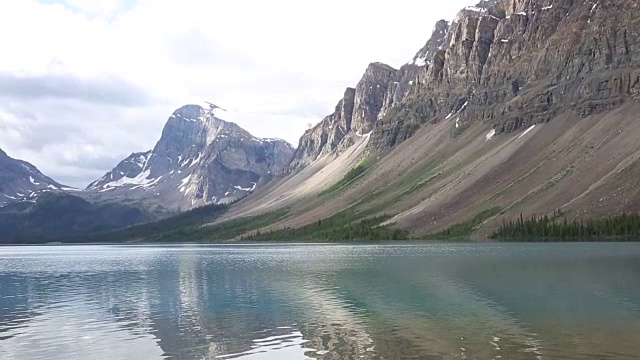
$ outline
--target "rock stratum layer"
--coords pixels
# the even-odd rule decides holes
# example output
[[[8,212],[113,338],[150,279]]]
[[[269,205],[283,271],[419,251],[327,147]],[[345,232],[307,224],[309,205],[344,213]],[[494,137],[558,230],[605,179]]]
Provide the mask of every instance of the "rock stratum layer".
[[[569,108],[581,117],[616,108],[626,100],[636,99],[640,90],[640,71],[638,2],[628,0],[594,1],[549,0],[539,1],[512,0],[491,2],[484,11],[464,10],[452,27],[450,42],[435,53],[429,65],[421,69],[415,86],[403,105],[380,120],[373,133],[371,146],[377,149],[387,149],[403,141],[421,125],[443,114],[456,113],[454,120],[462,127],[472,123],[492,122],[498,134],[549,121],[560,112]],[[468,104],[460,111],[463,104]]]

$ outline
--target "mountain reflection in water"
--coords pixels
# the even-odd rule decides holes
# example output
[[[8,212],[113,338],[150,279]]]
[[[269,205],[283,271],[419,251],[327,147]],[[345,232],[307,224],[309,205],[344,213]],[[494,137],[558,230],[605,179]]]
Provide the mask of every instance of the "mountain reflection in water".
[[[401,245],[161,246],[94,246],[0,247],[0,358],[7,359],[456,359],[468,358],[489,359],[582,359],[586,358],[629,359],[640,353],[640,244],[442,244],[434,245]]]

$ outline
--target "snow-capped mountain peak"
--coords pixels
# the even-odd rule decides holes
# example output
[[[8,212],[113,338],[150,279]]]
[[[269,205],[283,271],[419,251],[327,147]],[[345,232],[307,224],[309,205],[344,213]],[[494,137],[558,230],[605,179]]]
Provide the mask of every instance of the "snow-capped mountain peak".
[[[216,113],[224,110],[213,104],[208,103],[208,108],[198,105],[186,105],[178,109],[171,114],[154,149],[146,152],[132,154],[121,162],[111,171],[88,186],[87,191],[107,194],[113,197],[139,198],[152,201],[157,199],[162,206],[184,209],[208,203],[222,203],[232,201],[253,191],[276,174],[285,169],[293,154],[293,146],[280,139],[262,139],[254,136],[234,123],[225,121],[217,117]]]

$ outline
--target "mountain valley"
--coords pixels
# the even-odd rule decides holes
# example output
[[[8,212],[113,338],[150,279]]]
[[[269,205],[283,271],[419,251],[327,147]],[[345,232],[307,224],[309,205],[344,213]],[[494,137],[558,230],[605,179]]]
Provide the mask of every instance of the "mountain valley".
[[[371,63],[355,86],[346,88],[333,112],[303,134],[296,148],[282,140],[257,138],[235,124],[222,120],[223,110],[192,105],[182,106],[171,115],[154,150],[132,154],[82,191],[74,191],[42,175],[34,166],[0,155],[0,206],[14,207],[22,201],[33,202],[44,190],[77,196],[98,207],[113,203],[126,208],[112,210],[123,214],[138,208],[132,221],[78,231],[73,235],[94,234],[164,218],[186,211],[199,221],[158,220],[185,226],[162,227],[162,235],[148,226],[130,239],[122,232],[117,241],[159,239],[170,231],[185,230],[170,237],[171,241],[197,241],[294,239],[317,225],[317,230],[310,240],[340,240],[334,232],[325,232],[327,224],[354,232],[353,239],[379,239],[371,233],[402,238],[436,238],[459,228],[461,237],[485,240],[506,220],[561,212],[568,220],[590,219],[640,211],[640,121],[640,5],[634,0],[489,0],[461,10],[453,21],[437,21],[430,38],[411,60],[397,69],[383,63]],[[200,216],[209,206],[212,216]]]

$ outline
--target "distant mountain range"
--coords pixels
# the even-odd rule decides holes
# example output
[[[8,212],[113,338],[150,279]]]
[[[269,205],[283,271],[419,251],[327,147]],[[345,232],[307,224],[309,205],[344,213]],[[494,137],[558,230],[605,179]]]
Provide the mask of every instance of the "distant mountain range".
[[[537,215],[562,216],[572,219],[595,218],[640,210],[640,126],[636,116],[640,110],[640,8],[636,0],[487,0],[461,10],[452,21],[438,21],[424,46],[399,69],[375,61],[368,66],[359,82],[342,93],[334,111],[303,134],[296,149],[280,139],[258,139],[236,125],[217,118],[218,107],[183,106],[171,115],[155,148],[131,155],[83,191],[73,193],[97,207],[110,203],[140,209],[139,221],[166,216],[205,205],[211,206],[211,217],[199,212],[127,232],[137,239],[216,240],[238,237],[262,240],[282,239],[327,240],[391,237],[428,238],[450,236],[485,238],[507,220]],[[34,167],[0,154],[0,206],[35,200],[43,191],[69,192],[65,187],[39,173]]]
[[[57,191],[74,191],[75,189],[62,185],[41,173],[35,166],[27,162],[11,158],[0,148],[0,207],[11,203],[22,202],[34,202],[37,197],[44,192]]]
[[[0,224],[5,224],[5,230],[0,232],[0,238],[28,237],[32,235],[40,238],[79,235],[111,230],[162,217],[207,204],[226,204],[244,197],[284,172],[292,157],[294,148],[284,140],[257,138],[234,123],[224,121],[215,116],[213,105],[206,109],[198,105],[187,105],[178,109],[169,117],[159,141],[152,150],[133,154],[122,161],[112,170],[83,190],[62,185],[45,176],[34,165],[10,158],[0,150]]]

